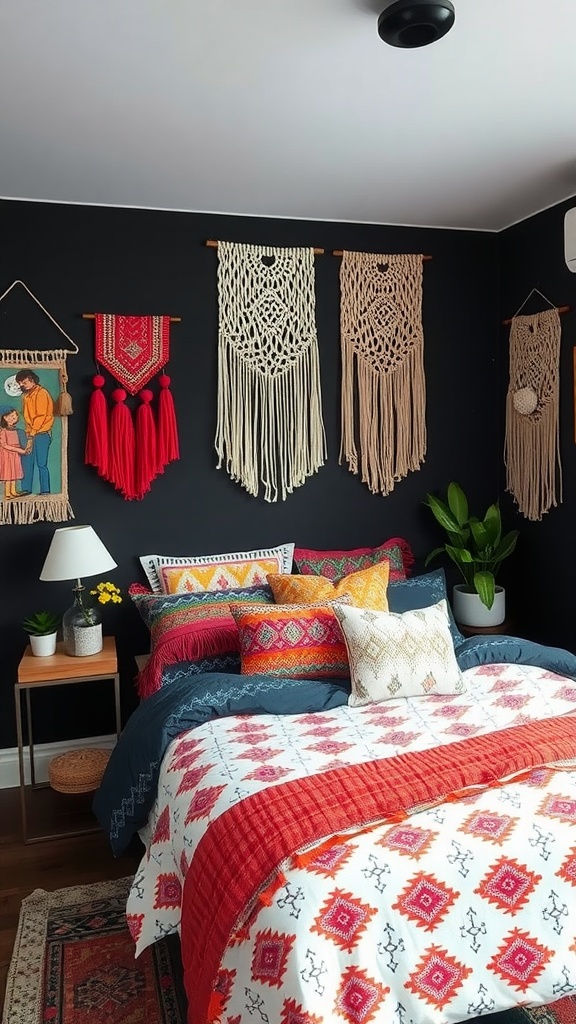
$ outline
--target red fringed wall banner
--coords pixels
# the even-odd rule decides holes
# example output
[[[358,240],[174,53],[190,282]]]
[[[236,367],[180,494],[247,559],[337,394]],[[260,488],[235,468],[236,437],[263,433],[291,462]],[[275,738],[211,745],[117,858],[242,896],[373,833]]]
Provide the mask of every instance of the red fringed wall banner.
[[[96,333],[95,358],[98,365],[108,370],[121,386],[112,392],[113,406],[110,415],[104,391],[105,379],[99,372],[93,377],[94,391],[90,399],[85,450],[85,463],[94,466],[102,477],[112,483],[126,500],[141,499],[149,491],[153,480],[171,461],[179,459],[178,431],[173,399],[169,389],[170,377],[163,372],[159,377],[157,419],[152,408],[154,393],[144,386],[168,362],[170,316],[126,316],[111,314],[95,314]],[[134,395],[139,391],[140,404],[134,414],[126,401],[128,394]]]

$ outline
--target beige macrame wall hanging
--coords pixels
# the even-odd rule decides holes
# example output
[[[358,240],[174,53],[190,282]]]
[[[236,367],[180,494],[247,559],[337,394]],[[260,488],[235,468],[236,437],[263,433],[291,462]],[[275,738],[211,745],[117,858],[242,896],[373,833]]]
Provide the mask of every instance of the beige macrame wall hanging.
[[[217,430],[215,441],[219,469],[224,464],[229,475],[255,497],[263,484],[265,501],[283,500],[324,464],[326,445],[322,416],[318,350],[315,317],[314,252],[312,248],[281,248],[218,242],[218,287],[219,321]]]
[[[13,348],[0,351],[0,525],[26,525],[41,521],[60,522],[75,518],[68,497],[67,418],[72,411],[70,396],[66,386],[68,378],[66,360],[69,355],[78,353],[78,346],[62,328],[22,281],[16,280],[0,296],[0,303],[16,285],[20,284],[72,347],[56,350]]]
[[[506,488],[513,496],[521,512],[527,519],[537,521],[552,507],[562,502],[562,475],[559,438],[559,368],[561,328],[558,308],[553,308],[533,315],[514,316],[511,321],[509,347],[509,382],[506,404],[506,428],[504,457],[506,468]]]
[[[385,255],[343,251],[340,271],[342,380],[341,397],[342,428],[340,462],[346,461],[351,472],[360,476],[371,492],[386,495],[392,491],[396,482],[421,466],[426,453],[426,430],[425,415],[426,393],[423,358],[422,295],[423,255]]]

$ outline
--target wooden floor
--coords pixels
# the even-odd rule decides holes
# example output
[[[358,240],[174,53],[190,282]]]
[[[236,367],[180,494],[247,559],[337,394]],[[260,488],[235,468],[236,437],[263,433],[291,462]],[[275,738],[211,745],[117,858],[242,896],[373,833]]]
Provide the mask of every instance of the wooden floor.
[[[3,1007],[7,973],[17,929],[21,900],[35,889],[40,888],[50,891],[69,886],[109,880],[134,873],[142,854],[137,843],[131,852],[117,859],[112,855],[107,838],[101,832],[70,838],[64,838],[26,845],[21,840],[19,789],[0,789],[0,1008]],[[30,795],[41,800],[43,813],[53,828],[56,821],[58,829],[71,828],[77,822],[91,820],[85,816],[89,811],[89,798],[83,798],[85,807],[79,808],[77,799],[67,803],[61,795],[47,789]]]

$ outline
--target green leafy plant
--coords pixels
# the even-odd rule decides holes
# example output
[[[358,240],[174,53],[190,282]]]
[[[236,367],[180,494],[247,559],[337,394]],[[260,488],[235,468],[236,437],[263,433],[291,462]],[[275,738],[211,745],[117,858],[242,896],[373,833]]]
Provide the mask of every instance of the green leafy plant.
[[[42,636],[51,634],[57,631],[60,625],[61,617],[50,612],[45,611],[36,612],[22,621],[22,626],[29,635],[36,636]]]
[[[424,503],[429,507],[437,522],[447,532],[448,542],[434,549],[427,557],[425,565],[440,554],[447,554],[457,567],[463,578],[468,592],[477,593],[484,605],[490,610],[494,601],[497,575],[503,560],[512,554],[516,546],[519,530],[513,530],[502,536],[502,526],[500,509],[498,503],[490,505],[482,520],[469,514],[468,500],[459,484],[452,482],[448,485],[446,502],[428,493]]]

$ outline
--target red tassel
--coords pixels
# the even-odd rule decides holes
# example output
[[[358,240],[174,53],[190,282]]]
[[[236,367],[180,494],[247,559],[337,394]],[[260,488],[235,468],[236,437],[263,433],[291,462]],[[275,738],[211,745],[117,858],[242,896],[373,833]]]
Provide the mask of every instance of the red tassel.
[[[135,437],[134,425],[131,412],[124,402],[128,394],[122,387],[112,391],[113,406],[110,419],[110,439],[109,479],[127,500],[135,497],[134,483]]]
[[[179,446],[177,424],[173,399],[169,386],[172,378],[163,373],[159,378],[160,391],[158,402],[158,421],[157,444],[158,472],[162,472],[168,463],[179,459]]]
[[[152,391],[144,388],[139,395],[141,402],[136,413],[136,438],[134,498],[141,499],[150,489],[151,482],[158,473],[156,427],[150,403],[154,397]]]
[[[85,464],[94,466],[102,477],[108,479],[109,444],[108,429],[108,408],[105,396],[102,390],[106,380],[101,374],[96,374],[92,381],[95,389],[91,395],[88,414],[87,429],[85,447]]]

